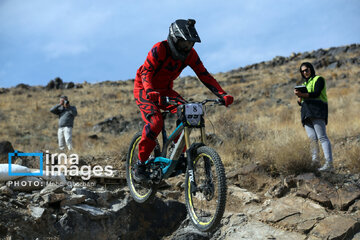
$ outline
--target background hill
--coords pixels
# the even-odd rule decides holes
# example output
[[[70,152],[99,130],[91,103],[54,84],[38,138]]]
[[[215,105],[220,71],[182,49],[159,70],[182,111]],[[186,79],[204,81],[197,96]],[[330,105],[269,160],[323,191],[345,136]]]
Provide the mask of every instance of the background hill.
[[[299,71],[300,64],[306,60],[314,64],[317,73],[326,79],[329,102],[329,115],[328,134],[333,146],[334,163],[337,170],[356,171],[360,168],[360,122],[359,117],[360,101],[359,96],[360,80],[360,44],[329,48],[319,49],[311,52],[295,53],[287,57],[276,56],[270,61],[258,63],[214,75],[224,89],[235,97],[235,102],[230,108],[220,107],[207,107],[207,131],[210,143],[218,150],[226,167],[242,166],[251,162],[261,163],[275,173],[293,173],[307,169],[310,158],[308,151],[308,141],[304,130],[300,122],[300,108],[293,93],[293,87],[302,82]],[[0,139],[10,141],[15,149],[26,152],[43,151],[57,152],[57,117],[49,112],[50,107],[58,103],[59,96],[67,95],[72,105],[77,107],[78,113],[73,132],[75,150],[82,158],[109,164],[121,168],[120,160],[124,160],[131,137],[137,131],[141,129],[142,123],[139,111],[133,99],[133,80],[121,81],[107,81],[95,84],[84,83],[75,85],[71,83],[61,84],[61,79],[57,78],[46,86],[30,86],[21,84],[13,88],[0,88]],[[215,96],[195,77],[184,77],[175,80],[174,89],[187,99],[201,100],[205,98]],[[169,120],[168,127],[172,127],[173,118]]]

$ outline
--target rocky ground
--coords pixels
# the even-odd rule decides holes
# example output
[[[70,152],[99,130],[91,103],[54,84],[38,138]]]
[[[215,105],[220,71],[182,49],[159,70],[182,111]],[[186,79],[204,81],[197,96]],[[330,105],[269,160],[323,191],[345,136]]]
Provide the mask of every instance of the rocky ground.
[[[129,193],[124,176],[111,183],[102,182],[94,179],[85,186],[65,186],[52,184],[40,189],[28,188],[20,189],[13,185],[8,186],[2,181],[0,189],[0,238],[5,239],[315,239],[360,239],[360,174],[351,175],[336,173],[319,174],[315,173],[304,173],[296,176],[276,177],[269,176],[260,166],[253,164],[234,170],[227,169],[228,191],[226,212],[217,231],[212,233],[201,233],[194,228],[187,216],[186,208],[183,202],[184,191],[181,184],[183,176],[168,180],[152,203],[140,205],[133,201]]]

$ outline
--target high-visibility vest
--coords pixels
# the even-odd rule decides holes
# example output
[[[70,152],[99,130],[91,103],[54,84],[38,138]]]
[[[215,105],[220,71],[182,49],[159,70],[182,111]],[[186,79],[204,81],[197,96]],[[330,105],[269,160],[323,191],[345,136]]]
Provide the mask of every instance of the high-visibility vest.
[[[311,78],[306,82],[304,82],[304,84],[306,87],[309,93],[314,92],[315,85],[316,81],[320,78],[320,76],[316,76],[312,78]],[[314,98],[323,101],[325,103],[329,102],[328,101],[327,99],[326,88],[326,83],[324,79],[324,87],[321,92],[318,98]]]

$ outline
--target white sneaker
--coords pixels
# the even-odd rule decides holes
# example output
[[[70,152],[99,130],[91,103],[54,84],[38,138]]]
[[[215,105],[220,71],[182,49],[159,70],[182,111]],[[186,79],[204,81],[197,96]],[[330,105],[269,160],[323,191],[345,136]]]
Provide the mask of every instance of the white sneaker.
[[[323,172],[327,171],[328,172],[332,172],[334,170],[333,166],[331,162],[326,162],[322,167],[318,169],[318,171]]]

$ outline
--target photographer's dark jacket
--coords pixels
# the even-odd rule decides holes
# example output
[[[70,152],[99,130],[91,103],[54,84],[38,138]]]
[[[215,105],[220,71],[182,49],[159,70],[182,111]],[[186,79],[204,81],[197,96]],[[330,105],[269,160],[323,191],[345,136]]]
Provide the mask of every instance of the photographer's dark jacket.
[[[77,116],[77,110],[75,106],[70,106],[67,108],[59,104],[51,108],[50,111],[51,112],[57,115],[59,115],[59,128],[64,127],[73,127],[74,121],[75,116]]]
[[[315,76],[308,79],[304,84],[307,89],[309,94],[309,98],[303,99],[301,103],[301,119],[303,126],[308,118],[315,118],[324,119],[327,125],[328,119],[328,103],[326,91],[326,84],[324,78],[320,76]]]

